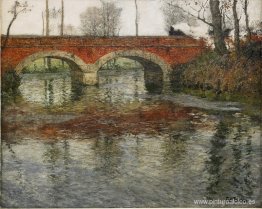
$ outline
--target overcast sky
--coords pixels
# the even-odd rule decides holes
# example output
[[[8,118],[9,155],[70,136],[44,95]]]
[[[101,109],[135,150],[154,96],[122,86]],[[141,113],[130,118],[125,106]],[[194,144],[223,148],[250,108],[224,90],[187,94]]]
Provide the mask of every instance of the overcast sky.
[[[139,35],[166,35],[164,19],[161,9],[161,0],[138,0],[139,4],[140,22]],[[20,15],[13,25],[11,30],[11,34],[42,34],[42,22],[41,15],[45,8],[45,0],[27,0],[28,4],[32,6],[32,11],[28,13]],[[80,14],[85,11],[87,7],[94,6],[100,6],[100,0],[64,0],[65,8],[65,26],[70,24],[79,29],[80,23]],[[135,26],[134,22],[135,18],[135,11],[134,0],[114,0],[118,6],[122,8],[121,21],[121,28],[120,35],[135,35]],[[7,26],[10,21],[12,17],[8,12],[8,11],[15,0],[2,0],[2,33],[6,33]],[[262,0],[250,0],[250,11],[251,21],[257,21],[262,19]],[[61,0],[49,0],[49,7],[51,8],[55,7],[58,9],[60,8]]]

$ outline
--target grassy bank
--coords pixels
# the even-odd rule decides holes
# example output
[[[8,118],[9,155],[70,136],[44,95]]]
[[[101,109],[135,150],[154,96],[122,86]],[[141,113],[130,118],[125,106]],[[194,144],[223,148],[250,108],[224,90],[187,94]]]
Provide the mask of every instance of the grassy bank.
[[[217,55],[214,51],[207,52],[192,62],[175,67],[172,76],[172,80],[173,88],[194,95],[207,98],[211,100],[216,100],[237,101],[256,105],[260,105],[260,96],[262,91],[261,86],[261,68],[262,64],[261,55],[261,42],[257,42],[249,45],[242,46],[242,54],[240,57],[236,57],[234,53],[229,54],[222,56]]]
[[[105,64],[103,65],[101,69],[104,70],[122,70],[131,69],[142,68],[141,64],[139,62],[125,58],[116,58],[118,59],[113,59],[109,61]]]
[[[70,68],[68,64],[59,59],[55,59],[51,58],[49,60],[49,67],[47,62],[48,62],[47,58],[40,59],[36,60],[29,65],[25,67],[22,71],[24,73],[52,73],[65,72],[70,70]]]

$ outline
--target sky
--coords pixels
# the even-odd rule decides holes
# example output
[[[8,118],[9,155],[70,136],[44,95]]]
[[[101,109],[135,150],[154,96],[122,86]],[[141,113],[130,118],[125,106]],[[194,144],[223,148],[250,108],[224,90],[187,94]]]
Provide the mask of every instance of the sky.
[[[139,29],[139,35],[167,35],[165,28],[164,17],[161,8],[161,0],[138,0],[140,18]],[[34,35],[32,34],[42,35],[42,12],[45,8],[45,0],[27,0],[28,4],[32,6],[32,11],[24,14],[20,14],[16,21],[14,23],[11,29],[11,34],[27,34]],[[65,8],[65,25],[73,25],[77,30],[80,26],[80,14],[85,11],[87,7],[96,6],[100,6],[100,0],[64,0]],[[124,36],[127,35],[135,35],[135,7],[134,0],[110,0],[116,2],[117,6],[122,8],[121,21],[121,26],[120,35]],[[2,4],[2,16],[1,29],[2,33],[6,33],[7,27],[12,17],[8,12],[15,0],[0,0]],[[251,21],[262,20],[262,0],[250,0],[250,17]],[[58,9],[60,8],[61,0],[49,0],[49,8],[55,7]],[[206,27],[200,23],[199,27],[205,29]]]

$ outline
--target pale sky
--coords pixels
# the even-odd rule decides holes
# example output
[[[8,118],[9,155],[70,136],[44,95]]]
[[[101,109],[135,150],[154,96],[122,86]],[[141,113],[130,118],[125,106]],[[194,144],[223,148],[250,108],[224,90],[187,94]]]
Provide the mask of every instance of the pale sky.
[[[161,0],[138,0],[140,17],[139,30],[139,35],[166,35],[164,19],[161,9]],[[32,6],[32,11],[24,14],[21,13],[13,25],[11,30],[11,34],[36,34],[41,35],[42,31],[42,20],[41,15],[45,8],[45,0],[27,0],[28,4]],[[100,6],[100,0],[64,0],[65,8],[65,26],[70,24],[79,29],[80,24],[80,15],[87,7],[94,6]],[[135,18],[135,11],[134,0],[111,0],[116,2],[117,6],[122,8],[121,21],[121,26],[120,35],[135,35],[135,26],[134,22]],[[8,12],[8,11],[15,0],[2,0],[2,33],[6,33],[7,26],[12,17]],[[262,0],[250,0],[250,17],[251,21],[257,21],[262,19]],[[55,7],[58,9],[60,8],[61,0],[49,0],[49,8]]]

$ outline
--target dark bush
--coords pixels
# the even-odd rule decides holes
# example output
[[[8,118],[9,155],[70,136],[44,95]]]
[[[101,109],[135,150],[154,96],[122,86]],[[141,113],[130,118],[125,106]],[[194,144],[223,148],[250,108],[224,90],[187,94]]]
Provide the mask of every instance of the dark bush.
[[[19,75],[13,70],[8,70],[2,75],[1,82],[1,96],[2,104],[10,103],[11,102],[15,102],[16,98],[20,95],[19,88],[21,81],[21,79]]]

